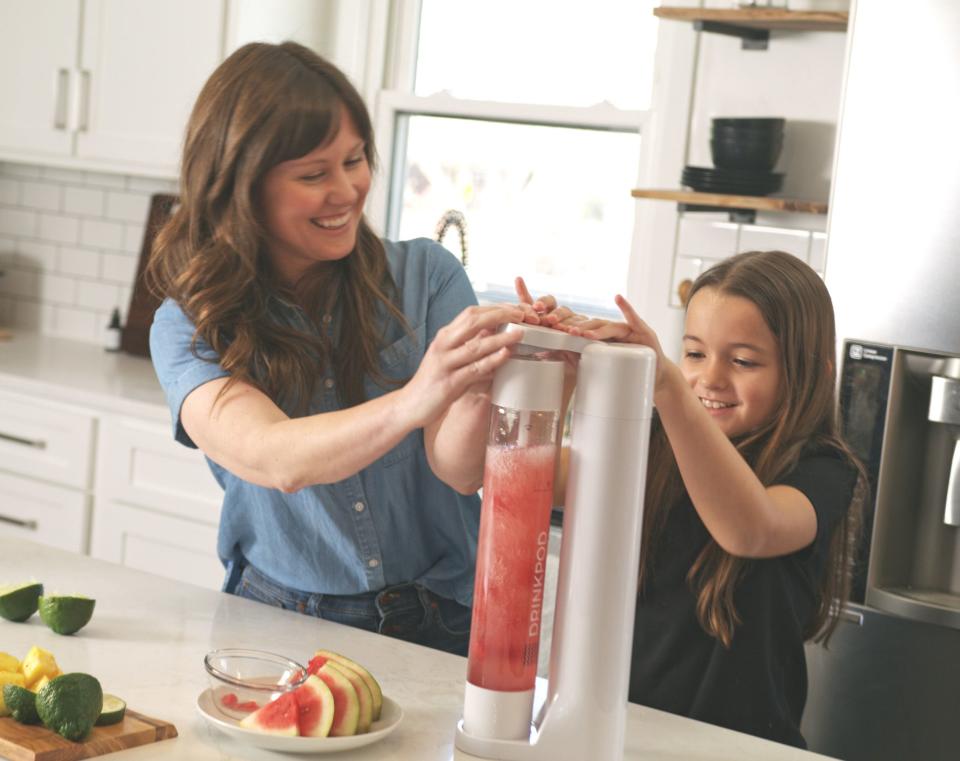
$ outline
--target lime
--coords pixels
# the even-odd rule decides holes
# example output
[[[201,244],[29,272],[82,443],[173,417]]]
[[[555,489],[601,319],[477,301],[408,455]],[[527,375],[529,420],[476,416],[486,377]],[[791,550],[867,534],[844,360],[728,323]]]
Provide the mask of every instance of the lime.
[[[55,678],[40,690],[36,697],[36,706],[38,714],[44,725],[71,741],[78,741],[87,735],[101,713],[103,702],[103,694],[99,681],[90,675],[82,673],[69,673]]]
[[[36,707],[36,695],[31,690],[16,684],[5,684],[2,691],[3,701],[15,720],[23,724],[36,724],[40,722]]]
[[[21,622],[25,621],[33,615],[38,610],[38,599],[43,593],[43,584],[36,582],[29,582],[18,585],[9,585],[0,587],[0,617],[10,621]]]
[[[41,620],[56,633],[64,635],[72,634],[84,627],[91,620],[96,600],[80,596],[41,596],[38,601],[39,612]]]
[[[120,722],[124,718],[126,707],[125,701],[113,695],[108,694],[104,694],[102,710],[95,723],[98,726],[102,726],[111,725]]]

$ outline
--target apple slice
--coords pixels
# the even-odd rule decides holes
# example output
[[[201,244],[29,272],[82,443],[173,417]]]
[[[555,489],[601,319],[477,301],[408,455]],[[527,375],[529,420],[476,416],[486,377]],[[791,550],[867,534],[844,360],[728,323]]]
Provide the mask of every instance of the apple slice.
[[[382,691],[377,681],[368,670],[350,659],[335,652],[324,650],[317,650],[311,665],[318,661],[321,666],[329,660],[349,668],[359,674],[370,690],[373,698],[372,713],[372,721],[377,721],[380,717],[382,706]]]
[[[359,699],[357,693],[348,678],[329,664],[323,664],[315,673],[329,688],[334,698],[334,707],[333,722],[329,732],[329,736],[349,736],[356,735],[359,721]]]
[[[297,688],[293,693],[298,710],[297,719],[297,724],[300,736],[313,737],[326,737],[330,733],[335,715],[335,700],[331,690],[323,680],[311,674],[304,684]]]
[[[363,734],[370,730],[372,719],[373,700],[371,691],[358,673],[351,669],[330,659],[326,665],[342,673],[351,683],[357,694],[359,702],[359,709],[357,734]]]

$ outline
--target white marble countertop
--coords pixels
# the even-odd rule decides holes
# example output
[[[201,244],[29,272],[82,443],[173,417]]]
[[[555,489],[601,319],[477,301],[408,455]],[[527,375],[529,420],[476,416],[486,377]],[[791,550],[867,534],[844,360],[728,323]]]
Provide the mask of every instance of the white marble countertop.
[[[36,616],[21,624],[0,620],[0,649],[22,658],[33,643],[53,652],[63,670],[87,672],[99,678],[105,691],[124,697],[131,710],[174,723],[180,737],[112,754],[110,758],[138,761],[181,759],[193,761],[244,759],[259,761],[297,758],[243,745],[210,726],[197,713],[196,699],[208,686],[201,659],[208,650],[226,647],[250,647],[284,654],[304,662],[320,647],[341,652],[365,665],[380,680],[385,694],[399,703],[406,714],[394,733],[378,743],[333,757],[359,761],[447,761],[473,758],[453,749],[454,730],[461,713],[466,661],[462,658],[170,580],[44,546],[0,538],[0,581],[15,582],[35,579],[44,583],[47,592],[86,594],[98,600],[92,622],[74,636],[60,636],[47,629]],[[804,761],[824,757],[655,710],[629,704],[625,761],[655,760]]]
[[[149,359],[120,352],[109,352],[94,344],[52,337],[13,328],[11,339],[0,342],[0,388],[10,391],[31,394],[56,402],[81,405],[99,411],[133,415],[167,421],[169,416],[164,396]]]

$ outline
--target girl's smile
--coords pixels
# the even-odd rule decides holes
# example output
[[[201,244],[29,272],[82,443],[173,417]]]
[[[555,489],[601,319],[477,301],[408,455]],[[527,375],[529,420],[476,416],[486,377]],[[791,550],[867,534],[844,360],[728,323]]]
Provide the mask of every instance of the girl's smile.
[[[757,429],[769,421],[779,407],[781,391],[781,364],[778,344],[756,305],[744,298],[724,293],[708,286],[695,293],[688,306],[683,344],[682,372],[703,406],[728,437],[735,437]]]

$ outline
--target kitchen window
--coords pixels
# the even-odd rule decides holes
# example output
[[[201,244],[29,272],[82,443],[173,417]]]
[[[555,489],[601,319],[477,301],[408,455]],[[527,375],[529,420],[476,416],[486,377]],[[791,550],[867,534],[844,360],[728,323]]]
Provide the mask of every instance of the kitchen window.
[[[553,293],[572,306],[593,313],[610,312],[614,293],[625,290],[636,204],[629,195],[638,174],[641,133],[649,105],[656,31],[652,0],[597,0],[593,2],[423,0],[396,5],[391,87],[377,94],[377,129],[385,183],[379,191],[384,230],[389,238],[435,237],[444,219],[448,220],[444,246],[460,254],[458,219],[466,222],[467,272],[481,301],[515,300],[512,277],[523,275],[534,294]]]

